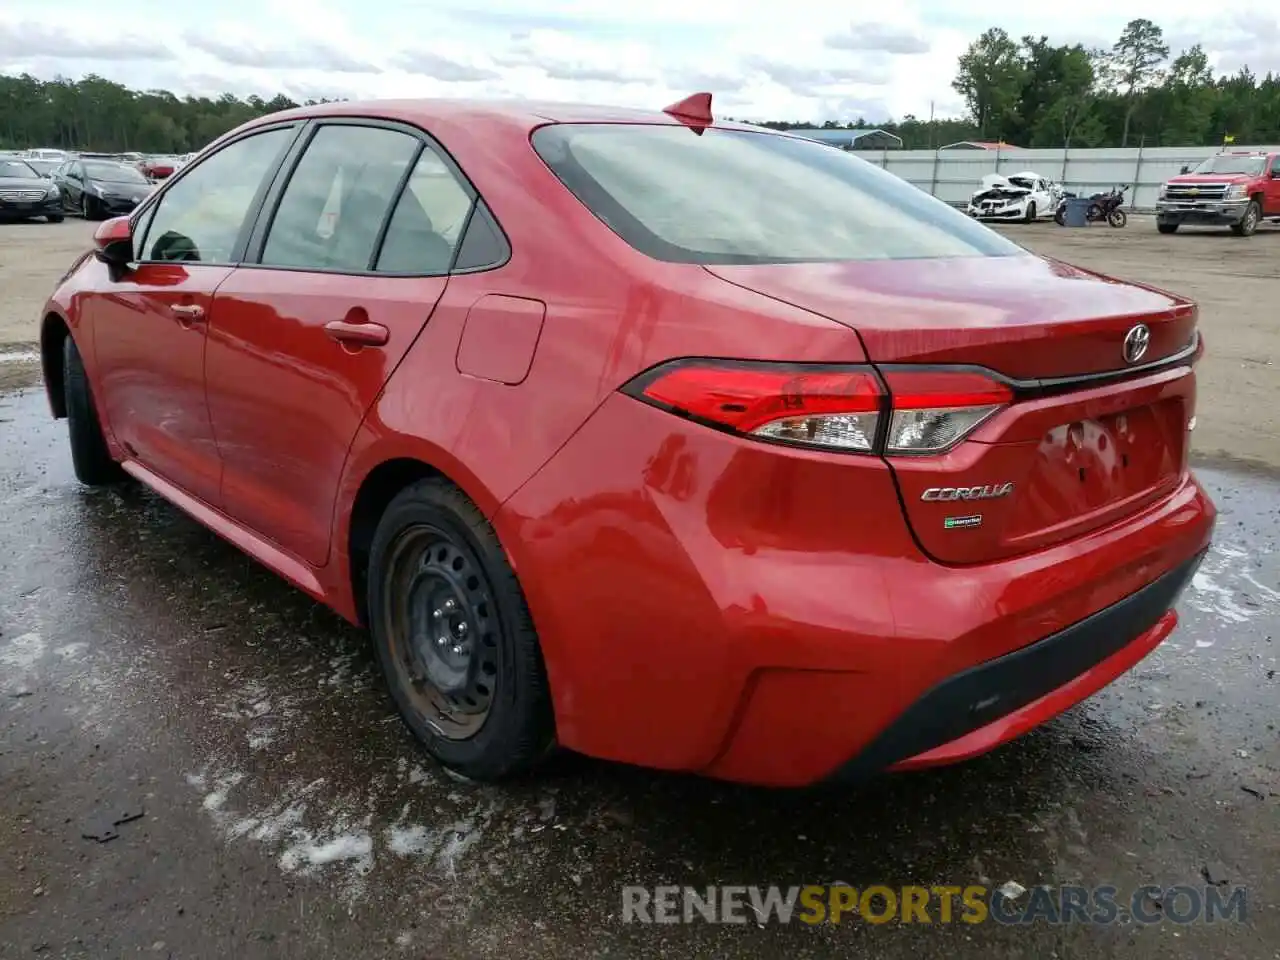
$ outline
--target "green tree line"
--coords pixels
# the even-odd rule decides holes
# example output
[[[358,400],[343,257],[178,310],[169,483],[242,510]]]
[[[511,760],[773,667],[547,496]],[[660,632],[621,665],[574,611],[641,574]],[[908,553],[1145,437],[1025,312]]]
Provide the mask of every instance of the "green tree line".
[[[215,138],[254,117],[300,105],[282,94],[267,101],[255,96],[243,100],[227,92],[214,100],[206,97],[179,97],[165,90],[136,91],[93,74],[78,81],[61,78],[45,82],[26,74],[19,76],[0,76],[0,148],[48,147],[102,151],[134,151],[152,153],[183,153],[200,149]]]
[[[1091,48],[1080,45],[1054,45],[1044,36],[1024,36],[1018,41],[1001,28],[989,28],[960,57],[952,86],[964,99],[969,115],[962,120],[925,121],[909,115],[896,122],[873,124],[862,121],[845,125],[851,128],[880,127],[901,136],[907,149],[927,148],[964,140],[1003,141],[1025,147],[1210,146],[1232,141],[1242,144],[1280,144],[1280,75],[1269,73],[1260,79],[1246,65],[1232,75],[1215,75],[1199,43],[1172,56],[1161,27],[1146,18],[1129,21],[1111,48]],[[780,120],[766,125],[781,129],[811,124]]]
[[[905,148],[928,148],[968,139],[999,140],[1026,147],[1180,146],[1221,144],[1231,138],[1238,143],[1280,143],[1280,76],[1270,73],[1260,79],[1246,66],[1229,76],[1215,75],[1198,43],[1172,57],[1161,28],[1147,18],[1130,21],[1110,49],[1053,44],[1044,36],[1025,36],[1017,41],[1001,28],[987,29],[960,55],[953,86],[967,104],[967,118],[922,120],[912,114],[888,123],[849,122],[848,128],[881,127],[902,137]],[[45,81],[26,75],[0,77],[0,148],[47,146],[75,149],[179,153],[195,150],[248,119],[299,105],[282,94],[267,100],[257,97],[181,97],[164,90],[137,91],[98,76]],[[813,121],[774,121],[764,125],[780,129],[812,125]]]

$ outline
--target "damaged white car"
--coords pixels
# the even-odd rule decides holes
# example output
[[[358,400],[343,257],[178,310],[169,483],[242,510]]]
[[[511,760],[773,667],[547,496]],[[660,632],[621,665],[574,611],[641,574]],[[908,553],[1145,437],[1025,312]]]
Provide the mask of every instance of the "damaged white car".
[[[968,215],[981,220],[1030,221],[1053,216],[1060,200],[1062,191],[1059,185],[1030,170],[1006,176],[992,173],[983,176],[982,185],[972,196],[967,208]]]

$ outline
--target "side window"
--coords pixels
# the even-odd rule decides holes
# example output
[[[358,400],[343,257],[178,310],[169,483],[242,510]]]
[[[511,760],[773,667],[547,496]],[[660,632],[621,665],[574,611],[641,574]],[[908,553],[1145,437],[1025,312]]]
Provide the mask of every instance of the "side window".
[[[472,196],[438,155],[430,148],[424,149],[392,216],[375,269],[381,273],[412,274],[443,274],[449,270],[472,204]]]
[[[282,194],[262,252],[261,264],[344,272],[369,271],[380,231],[408,166],[418,152],[420,140],[406,134],[384,128],[339,124],[321,127],[306,148]]]
[[[154,217],[157,205],[152,203],[138,218],[134,223],[132,228],[133,258],[135,262],[140,261],[143,257],[144,245],[150,224]]]
[[[264,178],[296,134],[293,128],[287,126],[252,135],[228,145],[202,162],[170,187],[160,199],[143,239],[140,259],[156,261],[177,260],[224,264],[230,262],[245,219]]]
[[[469,223],[453,266],[454,272],[485,269],[497,266],[506,261],[510,254],[509,245],[484,201],[478,199],[475,213]]]

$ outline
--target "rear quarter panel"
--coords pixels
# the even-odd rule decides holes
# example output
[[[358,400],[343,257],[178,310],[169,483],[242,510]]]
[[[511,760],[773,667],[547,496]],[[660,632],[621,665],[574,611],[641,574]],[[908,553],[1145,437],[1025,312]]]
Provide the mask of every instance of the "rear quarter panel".
[[[347,460],[335,518],[338,563],[347,564],[351,506],[365,478],[380,464],[399,457],[421,460],[449,476],[489,517],[546,463],[614,390],[640,371],[670,358],[685,356],[785,357],[796,360],[859,362],[865,359],[856,334],[835,322],[722,281],[695,265],[659,263],[635,252],[576,200],[534,153],[526,124],[492,121],[474,128],[454,123],[426,124],[474,183],[508,236],[512,253],[506,264],[493,270],[452,276],[432,317],[368,413]],[[468,309],[488,295],[526,298],[547,304],[542,328],[526,378],[516,386],[459,372],[457,358]],[[505,544],[514,563],[520,564],[520,543]]]

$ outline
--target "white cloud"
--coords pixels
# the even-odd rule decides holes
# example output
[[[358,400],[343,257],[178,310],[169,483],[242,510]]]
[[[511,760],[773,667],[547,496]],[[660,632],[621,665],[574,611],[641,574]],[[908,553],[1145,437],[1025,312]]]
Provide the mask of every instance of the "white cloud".
[[[1106,45],[1132,17],[1147,16],[1163,26],[1175,51],[1199,38],[1217,68],[1232,71],[1247,63],[1258,74],[1280,69],[1280,18],[1261,0],[1241,0],[1206,22],[1200,0],[1128,0],[1121,10],[1110,0],[1078,0],[1068,5],[957,5],[948,0],[909,0],[865,13],[830,0],[790,0],[786,3],[654,0],[632,5],[603,0],[316,0],[227,0],[215,5],[175,5],[169,0],[134,0],[129,18],[103,17],[91,0],[7,0],[0,28],[0,71],[42,76],[98,74],[138,88],[167,88],[179,93],[315,96],[513,96],[659,107],[696,89],[711,89],[719,109],[743,118],[878,120],[891,116],[957,115],[964,107],[950,86],[959,53],[984,28],[998,24],[1014,36],[1045,34],[1058,43],[1086,39]],[[66,29],[67,23],[93,23],[91,33]]]

